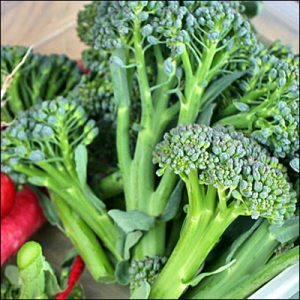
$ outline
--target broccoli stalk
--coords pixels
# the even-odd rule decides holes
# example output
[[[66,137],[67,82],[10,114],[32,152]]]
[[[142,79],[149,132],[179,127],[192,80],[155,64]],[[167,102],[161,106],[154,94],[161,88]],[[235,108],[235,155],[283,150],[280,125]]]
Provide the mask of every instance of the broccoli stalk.
[[[185,183],[188,195],[188,204],[187,215],[178,241],[168,261],[152,287],[150,295],[151,299],[178,298],[189,286],[197,283],[197,273],[209,253],[217,243],[228,226],[239,216],[250,216],[255,219],[261,216],[274,223],[282,223],[285,218],[290,218],[295,211],[296,195],[288,181],[285,168],[279,164],[277,159],[269,156],[267,152],[255,142],[236,132],[220,127],[212,128],[202,125],[181,125],[165,134],[163,142],[159,143],[155,149],[153,161],[159,164],[158,174],[162,174],[167,168],[180,176]]]
[[[89,226],[82,220],[74,210],[58,196],[54,193],[50,192],[50,197],[53,202],[63,226],[65,234],[70,240],[79,254],[83,259],[88,269],[95,280],[101,280],[101,282],[112,282],[114,279],[114,274],[113,269],[104,252],[101,245],[98,241],[96,236]]]
[[[180,124],[193,123],[206,103],[201,99],[208,85],[221,74],[226,74],[232,63],[237,63],[248,57],[255,48],[256,41],[249,24],[240,13],[242,7],[238,2],[182,1],[113,1],[107,2],[95,1],[79,14],[78,31],[83,41],[97,50],[106,52],[111,60],[111,74],[117,110],[117,154],[124,185],[126,210],[138,210],[156,217],[162,214],[176,183],[176,176],[167,171],[157,186],[155,179],[155,171],[151,161],[152,151],[166,129],[174,120]],[[158,221],[156,227],[146,234],[135,248],[135,259],[164,254],[164,247],[165,224]],[[138,135],[133,150],[130,138],[130,117],[135,103],[132,98],[133,79],[137,78],[141,110]]]
[[[83,108],[75,103],[63,99],[61,100],[45,101],[35,106],[31,107],[28,111],[19,113],[17,118],[13,124],[1,132],[1,139],[2,151],[1,156],[2,170],[10,174],[15,181],[22,183],[27,179],[32,184],[45,187],[65,201],[95,233],[104,243],[107,248],[112,252],[117,260],[121,260],[121,256],[118,251],[117,245],[121,236],[119,231],[115,226],[106,211],[105,206],[93,193],[86,182],[87,153],[85,146],[91,143],[98,131],[93,120],[88,120]]]
[[[298,225],[299,219],[296,219],[286,220],[282,227],[271,225],[271,227],[266,219],[262,223],[258,220],[247,232],[242,235],[233,243],[231,248],[221,257],[217,264],[215,264],[209,269],[215,269],[233,260],[236,260],[229,268],[220,273],[209,277],[203,280],[200,284],[185,295],[186,299],[245,299],[254,292],[261,286],[280,272],[297,261],[299,254],[295,250],[286,255],[285,252],[274,256],[275,249],[279,247],[285,234],[289,239],[293,239],[294,235],[298,235],[299,230]],[[278,263],[281,262],[279,266],[274,269],[274,262]],[[292,237],[290,234],[291,230],[294,230]],[[260,224],[257,227],[257,222]]]

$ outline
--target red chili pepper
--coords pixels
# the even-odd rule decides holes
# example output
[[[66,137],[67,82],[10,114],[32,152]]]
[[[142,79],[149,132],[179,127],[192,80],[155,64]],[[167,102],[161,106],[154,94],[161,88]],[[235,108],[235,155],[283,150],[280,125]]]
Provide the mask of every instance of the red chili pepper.
[[[7,216],[9,214],[13,207],[15,202],[16,194],[16,190],[14,184],[10,178],[9,176],[4,173],[1,172],[1,220]]]
[[[57,300],[60,299],[67,299],[69,295],[72,291],[79,279],[84,269],[85,264],[84,263],[84,262],[80,256],[77,256],[71,268],[68,278],[68,285],[65,291],[62,292],[56,295],[55,299]]]

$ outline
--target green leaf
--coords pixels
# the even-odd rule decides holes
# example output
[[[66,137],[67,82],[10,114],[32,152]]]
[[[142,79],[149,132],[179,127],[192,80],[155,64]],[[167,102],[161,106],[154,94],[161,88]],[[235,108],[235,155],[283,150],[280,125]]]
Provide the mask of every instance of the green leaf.
[[[128,285],[129,283],[129,271],[128,273],[129,267],[130,265],[128,260],[124,260],[117,263],[115,269],[115,276],[118,283],[122,285]]]
[[[198,124],[201,124],[209,126],[211,122],[211,118],[212,118],[214,110],[216,106],[216,103],[211,103],[207,105],[206,105],[203,110],[199,115],[197,121]]]
[[[85,185],[84,188],[84,190],[86,194],[88,199],[92,204],[97,211],[101,214],[103,214],[104,213],[103,208],[104,210],[106,206],[105,205],[91,190],[89,186]]]
[[[225,261],[226,264],[232,261],[233,256],[234,256],[237,251],[243,244],[252,234],[258,227],[262,222],[264,220],[261,218],[257,220],[251,228],[242,234],[239,238],[234,241],[230,248],[230,251]]]
[[[53,203],[47,195],[40,190],[40,189],[33,186],[30,186],[30,187],[38,196],[39,202],[42,208],[44,214],[47,219],[51,225],[58,227],[63,233],[64,231],[64,229],[60,219],[58,215],[55,207]]]
[[[124,248],[124,257],[125,259],[129,259],[130,257],[130,249],[139,241],[143,234],[141,231],[132,231],[134,232],[129,232],[126,237]]]
[[[77,175],[82,185],[85,186],[87,181],[87,162],[88,158],[87,151],[86,147],[83,145],[81,144],[77,146],[75,150],[75,162]]]
[[[237,260],[232,260],[231,262],[221,267],[216,270],[215,271],[202,273],[197,276],[193,279],[187,283],[183,283],[189,285],[193,287],[197,286],[204,278],[210,276],[224,271],[231,267],[236,261]]]
[[[13,265],[7,265],[4,271],[4,277],[8,280],[10,284],[17,287],[19,284],[19,271],[17,267]]]
[[[180,206],[181,201],[182,197],[182,193],[184,185],[183,181],[180,180],[177,184],[171,195],[165,208],[162,214],[158,219],[158,220],[165,222],[167,222],[173,219],[176,215]]]
[[[49,263],[45,261],[44,263],[45,281],[45,293],[50,297],[54,296],[58,293],[62,291],[58,283],[57,278],[53,270],[49,264]]]
[[[155,221],[154,217],[153,217],[142,212],[136,211],[127,211],[127,212],[116,209],[113,209],[108,212],[109,215],[120,228],[126,233],[128,233],[137,230],[147,231],[151,229],[154,225]]]
[[[206,106],[211,103],[228,87],[235,81],[247,73],[245,72],[233,72],[233,73],[226,75],[215,81],[209,86],[205,92],[205,93],[202,98],[202,103],[205,103]]]
[[[143,281],[138,288],[135,289],[131,295],[130,299],[148,299],[148,298],[150,294],[151,288],[148,282],[144,281]]]
[[[285,221],[283,225],[279,225],[275,224],[270,225],[269,228],[270,233],[274,235],[277,240],[281,243],[285,243],[299,236],[299,216],[297,216],[293,218]]]

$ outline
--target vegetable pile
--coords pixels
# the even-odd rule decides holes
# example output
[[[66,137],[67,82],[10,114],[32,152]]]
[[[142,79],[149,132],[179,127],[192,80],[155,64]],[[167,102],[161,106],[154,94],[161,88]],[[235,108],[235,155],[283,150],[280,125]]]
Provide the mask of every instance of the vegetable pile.
[[[6,188],[1,192],[1,231],[6,231],[4,221],[12,218],[19,227],[22,221],[14,211],[23,208],[30,210],[30,204],[21,201],[30,191],[28,187],[18,193],[14,204],[15,187],[9,177],[19,186],[26,184],[36,192],[46,219],[70,239],[77,257],[68,280],[60,281],[42,255],[41,245],[31,242],[25,244],[19,252],[13,277],[7,270],[1,293],[10,299],[66,299],[83,297],[82,291],[76,283],[85,266],[96,281],[128,285],[132,299],[245,299],[270,280],[299,260],[299,223],[297,199],[299,195],[299,57],[279,41],[267,46],[259,41],[249,18],[261,10],[261,3],[232,1],[93,1],[78,13],[77,31],[80,38],[87,46],[81,57],[81,70],[76,62],[64,56],[30,53],[23,64],[14,72],[29,49],[19,46],[1,46],[1,85],[9,74],[15,73],[1,100],[2,112],[1,151],[1,181]],[[1,262],[6,261],[44,221],[43,213],[37,225],[38,217],[28,212],[29,218],[36,224],[28,225],[32,230],[26,236],[1,239],[1,251],[20,241]]]

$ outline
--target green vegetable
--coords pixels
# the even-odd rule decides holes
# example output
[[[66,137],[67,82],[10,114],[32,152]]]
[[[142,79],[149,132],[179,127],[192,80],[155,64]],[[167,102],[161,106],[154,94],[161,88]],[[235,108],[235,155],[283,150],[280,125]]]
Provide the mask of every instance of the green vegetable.
[[[153,162],[159,164],[158,174],[162,174],[169,170],[179,175],[186,185],[189,201],[186,218],[178,241],[168,261],[152,287],[150,295],[151,299],[177,298],[193,283],[199,269],[209,253],[217,243],[228,226],[239,216],[251,216],[254,220],[261,216],[276,224],[281,224],[284,220],[292,217],[295,211],[296,203],[296,193],[289,182],[285,167],[279,163],[275,157],[271,157],[266,150],[254,141],[239,133],[223,127],[212,127],[196,125],[181,125],[166,133],[162,142],[157,145],[154,153]]]
[[[153,217],[158,217],[162,215],[176,185],[177,179],[171,172],[167,172],[158,184],[155,178],[155,170],[151,162],[152,151],[166,129],[177,124],[188,124],[196,121],[200,113],[210,99],[203,97],[207,88],[212,86],[215,81],[228,73],[236,77],[235,72],[243,71],[242,63],[232,71],[233,66],[255,53],[257,41],[246,18],[242,15],[243,7],[239,2],[185,1],[95,1],[85,7],[78,17],[78,31],[80,39],[101,55],[105,55],[110,63],[110,76],[115,99],[114,104],[116,108],[116,141],[118,162],[123,180],[126,205],[127,211],[138,210]],[[134,259],[142,259],[147,256],[163,256],[165,251],[165,242],[166,222],[160,220],[141,240],[134,249]],[[96,69],[98,58],[100,69],[103,61],[95,55],[89,63]]]
[[[77,66],[75,61],[71,60],[64,55],[43,55],[31,52],[22,66],[15,74],[11,83],[5,95],[4,101],[7,101],[5,107],[1,107],[1,120],[4,122],[10,122],[19,111],[28,109],[28,108],[45,100],[50,100],[59,95],[64,96],[80,81],[81,72]],[[5,77],[9,75],[20,62],[25,55],[28,49],[22,46],[1,46],[1,88]]]
[[[286,158],[291,162],[291,166],[295,171],[299,172],[299,157],[297,156],[299,152],[299,57],[293,54],[287,47],[283,46],[277,42],[268,49],[263,47],[255,58],[249,60],[249,66],[247,74],[239,80],[224,93],[224,99],[216,118],[217,124],[224,125],[232,125],[250,135],[260,143],[268,147],[271,152],[278,158]]]
[[[281,244],[283,235],[285,235],[288,241],[295,239],[299,234],[299,218],[294,219],[286,220],[282,227],[277,226],[277,232],[271,229],[274,225],[270,226],[266,220],[257,227],[256,224],[247,232],[242,235],[234,242],[229,250],[223,254],[218,263],[214,263],[211,268],[216,268],[234,259],[235,263],[230,268],[219,274],[210,277],[204,280],[195,288],[188,292],[185,296],[186,299],[244,299],[248,297],[269,280],[287,267],[296,262],[300,255],[294,249],[293,254],[288,250],[291,255],[287,255],[287,250],[275,256],[274,252]]]
[[[108,216],[103,202],[94,195],[86,182],[87,170],[87,151],[85,146],[91,143],[98,131],[93,120],[89,120],[83,108],[75,103],[64,99],[45,101],[31,108],[27,111],[20,112],[12,125],[1,132],[2,151],[1,155],[3,171],[11,175],[13,179],[21,183],[26,180],[35,185],[47,187],[52,192],[59,197],[78,214],[81,219],[92,229],[97,236],[101,238],[105,245],[114,255],[117,260],[121,260],[121,256],[116,248],[121,236],[119,231]],[[104,266],[109,263],[104,261]]]

